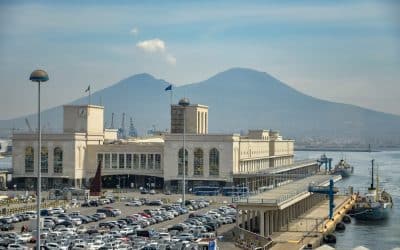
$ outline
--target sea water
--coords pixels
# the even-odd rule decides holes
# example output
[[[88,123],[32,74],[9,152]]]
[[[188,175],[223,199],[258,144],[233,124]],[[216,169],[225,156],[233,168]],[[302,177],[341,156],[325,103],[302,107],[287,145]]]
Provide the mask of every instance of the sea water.
[[[380,187],[392,195],[394,206],[388,219],[384,221],[370,222],[366,222],[356,221],[353,217],[351,224],[346,224],[346,230],[340,233],[336,231],[337,242],[334,247],[337,249],[352,249],[358,246],[363,246],[372,250],[381,250],[392,249],[396,247],[400,247],[400,151],[362,152],[329,152],[307,151],[296,151],[295,159],[319,158],[324,152],[329,158],[333,158],[332,167],[341,159],[345,159],[350,164],[354,166],[354,174],[351,176],[334,184],[339,188],[343,187],[353,186],[356,193],[359,190],[365,190],[371,183],[371,160],[375,158],[375,167],[378,166]]]

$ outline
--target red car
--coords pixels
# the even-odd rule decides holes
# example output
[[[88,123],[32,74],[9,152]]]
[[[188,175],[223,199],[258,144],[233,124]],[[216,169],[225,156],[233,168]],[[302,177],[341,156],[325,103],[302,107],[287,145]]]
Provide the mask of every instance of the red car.
[[[141,212],[143,213],[139,213],[140,215],[146,218],[151,218],[152,216],[148,214]]]

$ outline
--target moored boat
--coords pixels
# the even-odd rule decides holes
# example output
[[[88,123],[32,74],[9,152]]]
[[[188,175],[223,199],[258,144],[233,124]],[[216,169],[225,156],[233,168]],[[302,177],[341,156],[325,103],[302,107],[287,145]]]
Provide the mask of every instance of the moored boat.
[[[354,171],[354,167],[348,163],[343,159],[341,159],[335,166],[333,170],[332,169],[332,173],[336,174],[340,174],[343,177],[349,177]]]
[[[376,187],[374,185],[374,160],[372,160],[372,172],[371,185],[368,189],[368,193],[363,196],[359,196],[356,201],[355,206],[352,212],[354,217],[359,220],[382,220],[388,218],[393,205],[392,198],[390,194],[384,190],[380,193],[379,186],[379,177],[377,174]]]

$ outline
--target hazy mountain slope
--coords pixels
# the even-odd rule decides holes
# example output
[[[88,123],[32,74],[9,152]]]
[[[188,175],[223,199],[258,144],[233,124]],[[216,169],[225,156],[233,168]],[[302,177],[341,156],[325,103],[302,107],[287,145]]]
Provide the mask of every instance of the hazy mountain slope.
[[[209,124],[210,132],[237,132],[251,128],[270,128],[280,130],[284,134],[298,138],[302,137],[355,138],[359,140],[373,140],[373,138],[384,138],[388,140],[397,140],[400,130],[400,117],[393,115],[349,105],[324,101],[304,94],[294,89],[265,73],[243,68],[234,68],[218,74],[204,81],[174,88],[174,102],[176,103],[180,97],[187,96],[192,103],[201,103],[209,106]],[[125,124],[129,126],[129,117],[133,116],[135,124],[142,134],[154,125],[159,129],[169,129],[169,93],[163,90],[170,84],[146,74],[140,74],[127,78],[112,86],[92,94],[92,103],[99,104],[101,97],[105,110],[106,123],[109,127],[112,112],[116,113],[114,124],[116,128],[120,126],[122,111],[127,113]],[[49,121],[52,127],[61,127],[62,112],[60,107],[43,112],[44,125]],[[25,128],[23,119],[17,119],[6,121],[0,121],[0,127],[9,127],[13,124],[17,127]],[[36,127],[35,116],[28,117],[33,127]],[[75,103],[87,103],[87,97],[72,102]]]

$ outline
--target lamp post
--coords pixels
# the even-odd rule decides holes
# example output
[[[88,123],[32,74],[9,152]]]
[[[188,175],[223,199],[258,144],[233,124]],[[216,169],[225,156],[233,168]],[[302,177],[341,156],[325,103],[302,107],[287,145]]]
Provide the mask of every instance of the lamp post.
[[[41,83],[48,81],[49,79],[47,72],[44,71],[39,69],[32,72],[29,79],[34,82],[38,82],[38,132],[37,130],[38,136],[38,145],[37,156],[38,160],[37,177],[37,197],[36,195],[37,202],[37,206],[36,210],[37,214],[37,228],[36,245],[37,245],[36,249],[40,249],[40,218],[41,196],[41,115],[40,117],[41,109],[41,93],[40,91]]]
[[[180,100],[178,104],[182,107],[183,107],[183,177],[182,182],[183,180],[182,187],[182,206],[185,206],[185,185],[186,179],[185,181],[186,175],[186,154],[185,143],[186,125],[186,120],[185,113],[186,107],[190,105],[189,99],[185,98],[184,98]]]

